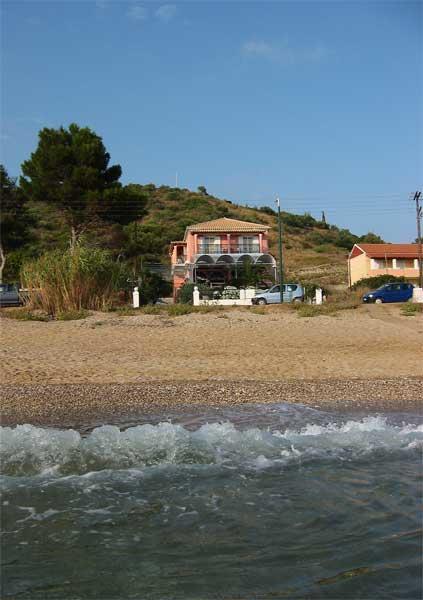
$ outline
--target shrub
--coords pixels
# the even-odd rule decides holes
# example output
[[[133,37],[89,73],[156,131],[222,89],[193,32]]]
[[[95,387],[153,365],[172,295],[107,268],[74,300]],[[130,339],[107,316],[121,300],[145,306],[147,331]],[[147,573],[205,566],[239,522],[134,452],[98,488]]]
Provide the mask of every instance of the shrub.
[[[325,232],[319,231],[313,231],[307,235],[307,240],[311,242],[316,245],[320,245],[330,243],[334,242],[333,241],[333,236],[331,233],[324,231]]]
[[[423,313],[423,304],[409,302],[409,303],[404,304],[401,308],[401,314],[404,316],[414,316],[420,313]]]
[[[318,316],[320,313],[321,315],[320,306],[310,305],[305,304],[303,305],[299,305],[297,309],[297,315],[300,317],[313,317]]]
[[[78,320],[83,319],[89,316],[89,312],[87,310],[81,309],[83,310],[70,310],[63,312],[57,313],[56,315],[56,319],[59,320],[63,321]]]
[[[167,308],[167,312],[169,316],[177,317],[178,316],[182,316],[190,313],[193,312],[194,307],[192,307],[188,304],[172,304],[174,305],[169,305]]]
[[[212,290],[207,286],[203,284],[185,283],[179,290],[177,298],[177,302],[181,304],[192,304],[193,300],[193,295],[194,287],[198,287],[201,296],[203,294],[212,297]]]
[[[303,215],[298,215],[290,213],[282,213],[282,219],[283,223],[288,226],[300,229],[310,229],[317,226],[317,222],[308,212]]]
[[[320,284],[312,282],[307,282],[309,283],[303,283],[304,295],[305,298],[313,298],[315,297],[315,293],[318,288],[322,289],[322,294],[326,296],[328,296],[328,294],[327,290],[320,285]]]
[[[293,307],[296,310],[299,317],[312,317],[325,315],[326,316],[336,316],[339,311],[355,309],[359,307],[361,303],[360,298],[355,294],[342,297],[327,300],[328,301],[320,305],[298,304],[294,304]]]
[[[163,314],[163,313],[166,309],[166,307],[153,305],[149,305],[142,307],[142,309],[138,312],[142,312],[143,314],[154,315],[158,315]],[[136,314],[138,313],[134,310],[132,314]]]
[[[211,305],[202,305],[197,307],[193,307],[194,312],[201,313],[199,314],[218,312],[222,311],[226,309],[226,310],[231,307],[224,307],[224,306],[209,304]]]
[[[376,289],[381,286],[387,283],[394,282],[403,282],[407,280],[402,276],[398,277],[391,275],[379,275],[381,276],[372,277],[361,279],[351,286],[351,290],[354,290],[362,288]]]
[[[119,308],[116,312],[121,316],[134,316],[138,314],[157,315],[167,315],[171,317],[175,317],[182,316],[193,313],[206,313],[219,311],[223,309],[221,306],[209,305],[195,307],[188,304],[172,304],[168,305],[151,305],[145,306],[139,309],[131,309],[129,308],[125,310]]]
[[[325,254],[331,254],[329,253],[333,252],[333,247],[328,244],[321,244],[323,245],[316,246],[314,249],[315,252]]]
[[[46,322],[52,320],[47,314],[40,312],[36,311],[36,312],[31,311],[26,308],[18,308],[2,311],[2,317],[18,320],[31,321],[41,321]]]
[[[379,236],[375,234],[372,232],[368,232],[368,233],[360,237],[360,242],[365,243],[385,243],[383,239]]]
[[[266,313],[266,309],[263,307],[258,306],[254,306],[250,308],[249,311],[250,312],[254,314],[261,315],[265,315]]]
[[[119,316],[131,316],[131,315],[136,313],[137,309],[132,308],[132,306],[128,305],[124,305],[120,306],[112,305],[107,309],[111,312]]]
[[[139,277],[139,295],[140,305],[145,305],[156,302],[160,298],[163,296],[169,296],[172,290],[172,286],[168,281],[164,280],[160,274],[148,271],[149,270],[143,270]]]
[[[39,308],[52,315],[85,309],[100,310],[108,309],[116,298],[118,290],[127,285],[128,272],[123,265],[112,260],[110,255],[107,251],[79,246],[73,252],[69,250],[65,252],[57,251],[44,254],[39,258],[24,265],[21,271],[21,275],[23,286],[30,290],[29,295],[29,308]]]
[[[268,206],[263,206],[258,209],[258,210],[262,212],[271,216],[276,216],[276,214],[277,214],[275,210]]]

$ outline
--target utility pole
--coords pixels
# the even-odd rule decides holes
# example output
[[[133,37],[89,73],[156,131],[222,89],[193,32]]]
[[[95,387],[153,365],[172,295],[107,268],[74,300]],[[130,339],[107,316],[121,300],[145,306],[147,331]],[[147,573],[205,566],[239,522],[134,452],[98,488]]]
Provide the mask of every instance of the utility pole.
[[[416,211],[417,231],[418,253],[419,275],[419,286],[422,290],[423,286],[423,252],[421,230],[421,222],[422,218],[423,210],[422,206],[420,205],[421,191],[416,191],[414,195],[414,200],[416,204]]]
[[[279,242],[279,274],[280,296],[280,302],[283,303],[283,266],[282,243],[282,224],[281,220],[280,201],[280,197],[276,197],[276,202],[278,209],[278,220]]]

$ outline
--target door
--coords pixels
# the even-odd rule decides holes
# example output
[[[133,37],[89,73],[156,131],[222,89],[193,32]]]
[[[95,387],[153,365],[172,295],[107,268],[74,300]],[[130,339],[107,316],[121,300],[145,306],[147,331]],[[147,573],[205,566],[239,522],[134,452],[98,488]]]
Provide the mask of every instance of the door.
[[[401,284],[400,286],[401,288],[400,293],[401,301],[404,302],[408,301],[412,296],[412,291],[409,284]]]
[[[283,298],[284,302],[292,302],[294,294],[294,293],[297,289],[297,285],[293,284],[286,284],[288,285],[284,285],[284,289]]]
[[[274,303],[280,303],[280,285],[276,285],[272,287],[266,295],[266,299],[269,304]]]
[[[384,295],[384,302],[396,302],[400,301],[401,297],[401,293],[400,284],[391,284],[386,287]]]
[[[220,254],[221,246],[220,241],[221,243],[220,237],[216,236],[205,236],[200,239],[200,253],[205,254]]]

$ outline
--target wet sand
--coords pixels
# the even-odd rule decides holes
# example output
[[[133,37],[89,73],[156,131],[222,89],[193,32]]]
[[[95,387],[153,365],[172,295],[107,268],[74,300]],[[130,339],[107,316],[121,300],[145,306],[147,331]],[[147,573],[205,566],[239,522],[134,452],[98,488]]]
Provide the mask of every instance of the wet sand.
[[[318,409],[343,412],[388,412],[392,411],[420,413],[422,409],[423,387],[423,378],[398,378],[370,380],[319,380],[259,382],[255,381],[231,382],[145,382],[141,384],[88,384],[6,385],[2,387],[2,425],[11,425],[28,423],[61,427],[87,427],[100,424],[126,422],[141,416],[159,414],[166,415],[166,411],[181,410],[200,411],[205,407],[239,406],[249,404],[286,402],[303,404]]]

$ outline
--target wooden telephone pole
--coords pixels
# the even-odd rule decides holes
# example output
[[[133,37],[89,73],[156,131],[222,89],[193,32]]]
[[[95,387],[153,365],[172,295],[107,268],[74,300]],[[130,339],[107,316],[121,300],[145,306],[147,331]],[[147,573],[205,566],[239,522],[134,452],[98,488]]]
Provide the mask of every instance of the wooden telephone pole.
[[[279,263],[279,274],[280,296],[280,303],[283,303],[283,262],[282,239],[282,225],[280,205],[280,198],[277,196],[276,201],[278,212],[278,229]]]
[[[423,249],[422,245],[421,224],[423,209],[420,203],[421,191],[416,191],[413,198],[416,204],[416,210],[417,232],[418,254],[419,276],[419,287],[423,289]]]

